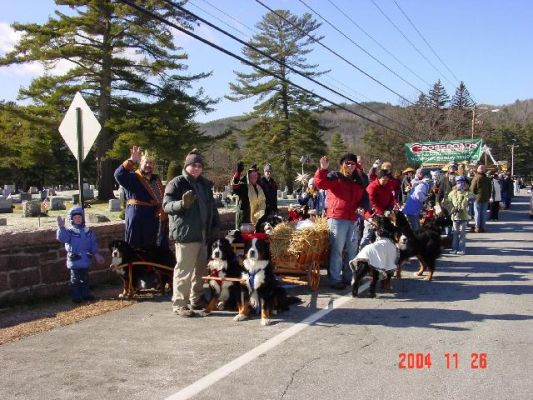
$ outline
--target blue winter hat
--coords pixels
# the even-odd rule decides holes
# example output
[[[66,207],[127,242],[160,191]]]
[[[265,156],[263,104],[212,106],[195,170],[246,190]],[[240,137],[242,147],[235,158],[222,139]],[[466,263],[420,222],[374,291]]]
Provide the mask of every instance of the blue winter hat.
[[[461,175],[457,177],[456,180],[458,182],[462,181],[463,182],[467,181],[466,180],[466,178],[462,175]]]

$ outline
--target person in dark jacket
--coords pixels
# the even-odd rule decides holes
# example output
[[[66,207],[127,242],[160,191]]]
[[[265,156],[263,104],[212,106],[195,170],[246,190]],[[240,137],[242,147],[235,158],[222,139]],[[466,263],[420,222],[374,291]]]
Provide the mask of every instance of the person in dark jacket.
[[[92,263],[92,257],[94,256],[99,264],[103,264],[104,259],[98,251],[98,246],[96,237],[93,231],[85,226],[84,212],[82,206],[77,206],[68,211],[67,218],[70,227],[65,227],[65,220],[58,216],[57,219],[58,228],[56,234],[57,240],[64,244],[67,255],[67,267],[70,271],[70,290],[71,298],[74,303],[79,303],[84,300],[94,300],[94,296],[91,294],[89,286],[89,275],[88,270]]]
[[[159,247],[166,251],[168,250],[168,218],[162,208],[164,189],[159,177],[153,173],[154,162],[152,157],[146,154],[142,156],[140,146],[133,146],[130,151],[131,157],[117,168],[114,173],[115,179],[123,188],[127,201],[125,213],[125,241],[135,248],[150,249]],[[135,166],[140,163],[139,169],[135,170]]]
[[[486,231],[485,225],[487,218],[488,203],[492,193],[492,181],[485,173],[486,169],[484,165],[479,165],[477,168],[477,172],[471,183],[471,191],[475,196],[474,206],[475,232],[477,233],[481,233]]]
[[[264,167],[264,176],[260,180],[260,184],[263,190],[265,197],[266,206],[265,207],[265,215],[278,214],[277,197],[278,185],[275,181],[272,176],[273,172],[272,166],[267,163]]]
[[[325,210],[326,192],[323,190],[318,189],[314,183],[314,178],[310,178],[307,188],[305,192],[298,195],[298,203],[302,206],[307,206],[309,210],[315,210],[317,216],[322,216]]]
[[[172,304],[174,312],[183,317],[190,317],[195,315],[193,309],[201,307],[203,288],[202,276],[206,273],[207,255],[206,243],[218,237],[220,225],[219,215],[213,196],[213,183],[201,176],[204,166],[204,160],[197,149],[193,149],[186,157],[182,174],[174,178],[167,184],[163,201],[164,210],[170,217],[170,233],[175,242],[176,258],[177,262],[174,271]]]
[[[356,257],[358,238],[357,211],[361,204],[364,189],[360,177],[357,173],[357,155],[348,152],[340,159],[340,171],[328,173],[329,161],[328,156],[323,156],[320,160],[320,166],[314,176],[314,183],[320,189],[327,190],[327,208],[326,213],[330,235],[330,249],[329,272],[331,287],[337,290],[342,290],[351,283],[352,273],[348,265],[349,261]],[[343,250],[347,259],[343,260]]]

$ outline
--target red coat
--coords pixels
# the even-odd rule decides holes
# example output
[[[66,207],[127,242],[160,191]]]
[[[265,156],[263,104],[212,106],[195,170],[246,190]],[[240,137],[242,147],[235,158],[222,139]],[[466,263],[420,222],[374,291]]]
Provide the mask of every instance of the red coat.
[[[364,190],[362,186],[353,180],[346,178],[339,174],[336,175],[332,178],[328,178],[328,170],[324,169],[318,169],[314,176],[314,184],[320,189],[327,190],[327,210],[326,214],[327,218],[338,219],[343,219],[355,221],[356,217],[356,212],[360,205]]]
[[[383,215],[386,209],[392,209],[397,202],[389,185],[388,184],[384,186],[380,185],[379,181],[380,180],[376,179],[368,185],[366,189],[369,196],[370,208],[374,210],[378,215]]]

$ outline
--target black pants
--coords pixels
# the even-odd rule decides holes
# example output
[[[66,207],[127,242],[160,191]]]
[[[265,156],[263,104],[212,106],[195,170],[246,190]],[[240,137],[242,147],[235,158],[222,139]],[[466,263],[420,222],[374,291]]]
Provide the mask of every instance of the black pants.
[[[489,220],[498,220],[498,218],[500,203],[499,201],[494,201],[490,203],[489,204],[490,213]]]

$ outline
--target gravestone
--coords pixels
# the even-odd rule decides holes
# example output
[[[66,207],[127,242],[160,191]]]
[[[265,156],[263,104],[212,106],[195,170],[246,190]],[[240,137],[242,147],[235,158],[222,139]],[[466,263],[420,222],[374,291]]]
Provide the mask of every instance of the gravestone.
[[[19,194],[12,194],[8,196],[13,202],[14,203],[20,204],[22,202],[21,199],[21,195]]]
[[[40,215],[41,213],[41,202],[37,200],[33,200],[31,201],[26,201],[22,203],[22,209],[24,218],[25,217],[36,217]]]
[[[64,203],[64,199],[62,197],[52,196],[50,198],[49,196],[50,206],[50,210],[65,210],[66,208]]]
[[[88,183],[83,183],[83,189],[85,190],[86,189],[90,189],[90,187]]]
[[[0,226],[6,226],[7,224],[7,219],[5,218],[0,218]]]
[[[28,192],[21,192],[20,195],[20,199],[21,201],[25,201],[32,200],[32,194]]]
[[[59,185],[58,187],[58,191],[62,192],[66,190],[64,186],[63,185]]]
[[[109,211],[113,212],[117,212],[121,211],[121,200],[119,199],[110,199],[109,202]]]
[[[95,188],[95,185],[89,185],[89,189],[93,190],[94,192]]]
[[[72,195],[72,201],[73,205],[78,205],[79,203],[79,194],[77,193]]]
[[[30,186],[29,190],[27,191],[31,194],[38,194],[39,192],[38,188],[34,186]]]
[[[3,193],[6,197],[15,192],[15,186],[13,185],[4,185],[4,188]]]
[[[95,223],[110,222],[109,218],[104,215],[100,214],[96,214],[90,213],[85,215],[88,222]]]
[[[89,200],[95,199],[94,198],[94,190],[89,188],[89,189],[84,188],[83,191],[83,193],[84,201]]]
[[[12,213],[13,211],[12,205],[13,203],[11,198],[4,198],[0,199],[0,213]]]

